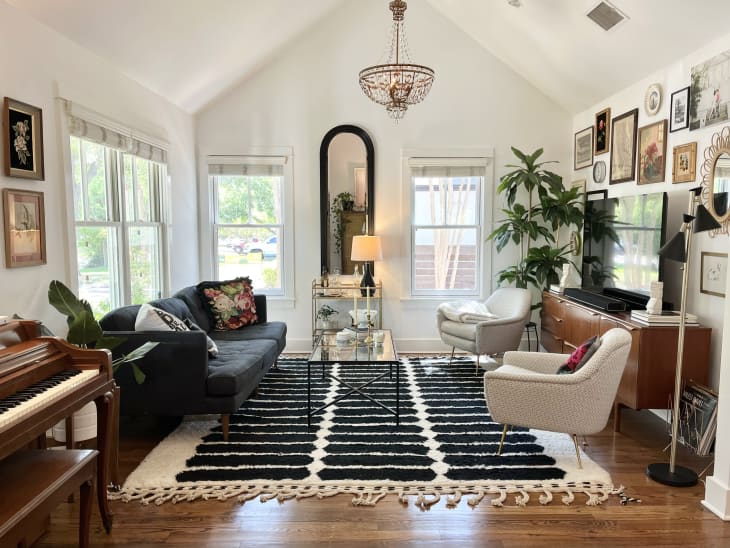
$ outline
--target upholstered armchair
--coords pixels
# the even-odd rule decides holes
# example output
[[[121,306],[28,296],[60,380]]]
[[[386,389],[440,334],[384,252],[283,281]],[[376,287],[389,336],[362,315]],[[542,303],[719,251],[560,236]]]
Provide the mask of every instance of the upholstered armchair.
[[[493,355],[518,349],[526,324],[529,320],[531,309],[531,294],[527,289],[513,288],[497,288],[485,302],[465,301],[442,304],[437,311],[437,326],[441,340],[452,348],[450,363],[456,348],[476,354],[476,367],[478,372],[480,354]]]
[[[568,433],[573,436],[579,467],[581,466],[577,435],[587,435],[599,432],[605,428],[628,357],[632,339],[626,329],[614,328],[605,333],[601,338],[600,346],[581,368],[570,374],[557,374],[557,370],[568,358],[567,354],[508,352],[504,355],[503,365],[495,370],[486,372],[484,378],[484,390],[489,412],[494,421],[504,425],[498,453],[501,454],[508,426],[520,426],[534,429]]]

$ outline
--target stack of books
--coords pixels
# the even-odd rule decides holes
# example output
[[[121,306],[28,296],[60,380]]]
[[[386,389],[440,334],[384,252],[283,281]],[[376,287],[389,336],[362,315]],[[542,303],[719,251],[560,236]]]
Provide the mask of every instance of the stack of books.
[[[662,311],[658,313],[650,313],[645,310],[631,310],[631,319],[639,323],[646,325],[665,325],[675,326],[680,324],[681,316],[679,311]],[[695,326],[699,325],[697,316],[689,313],[685,313],[685,325]]]

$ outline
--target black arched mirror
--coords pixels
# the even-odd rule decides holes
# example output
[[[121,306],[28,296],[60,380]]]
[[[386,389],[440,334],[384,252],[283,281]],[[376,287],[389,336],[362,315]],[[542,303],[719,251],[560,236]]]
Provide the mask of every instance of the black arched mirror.
[[[359,234],[373,234],[374,226],[374,149],[372,141],[366,131],[356,125],[340,125],[329,130],[323,138],[320,149],[320,223],[321,245],[321,269],[332,273],[338,271],[342,274],[352,274],[354,265],[350,258],[352,236]]]

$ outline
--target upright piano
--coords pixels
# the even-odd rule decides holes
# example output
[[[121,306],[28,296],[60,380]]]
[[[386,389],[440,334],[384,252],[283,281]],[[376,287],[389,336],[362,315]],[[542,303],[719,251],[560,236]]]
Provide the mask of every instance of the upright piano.
[[[112,458],[116,463],[116,442],[112,439],[117,435],[115,417],[117,410],[115,399],[116,392],[109,350],[82,349],[56,338],[39,336],[39,322],[22,320],[0,325],[0,460],[44,436],[47,430],[91,401],[95,401],[97,412],[97,439],[99,454],[97,482],[98,502],[103,523],[107,532],[111,532],[112,516],[109,510],[106,492]]]

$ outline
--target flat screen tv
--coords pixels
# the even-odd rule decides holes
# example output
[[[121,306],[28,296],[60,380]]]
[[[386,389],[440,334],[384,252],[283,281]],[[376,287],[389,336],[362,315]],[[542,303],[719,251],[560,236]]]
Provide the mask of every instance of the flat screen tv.
[[[583,242],[582,275],[582,289],[621,299],[634,308],[644,307],[648,299],[651,281],[662,281],[662,263],[657,253],[665,241],[666,227],[667,194],[657,193],[590,200],[586,202]]]

